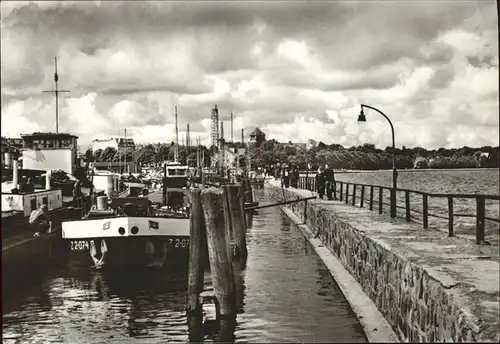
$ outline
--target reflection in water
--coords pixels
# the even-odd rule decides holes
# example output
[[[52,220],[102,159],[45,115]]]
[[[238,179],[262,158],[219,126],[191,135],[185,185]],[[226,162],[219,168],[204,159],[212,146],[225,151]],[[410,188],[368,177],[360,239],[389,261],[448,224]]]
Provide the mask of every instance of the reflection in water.
[[[71,269],[62,265],[54,272],[47,274],[44,279],[18,296],[5,300],[3,304],[3,343],[154,343],[172,341],[222,341],[251,342],[298,342],[367,341],[360,325],[326,269],[295,226],[276,208],[262,209],[253,219],[253,227],[248,230],[248,261],[235,264],[236,288],[238,307],[237,323],[232,319],[226,319],[218,325],[211,320],[215,319],[215,308],[211,305],[204,305],[204,325],[189,328],[185,308],[187,285],[187,273],[153,271],[137,272],[125,271],[113,273]],[[206,274],[205,281],[206,289],[210,288],[211,278]]]

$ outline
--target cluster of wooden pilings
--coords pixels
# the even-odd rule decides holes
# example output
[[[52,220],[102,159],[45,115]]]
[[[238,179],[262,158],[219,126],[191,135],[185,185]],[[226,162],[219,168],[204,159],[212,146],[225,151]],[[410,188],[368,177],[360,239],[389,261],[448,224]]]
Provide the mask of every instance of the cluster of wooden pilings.
[[[240,183],[223,185],[201,189],[197,188],[191,190],[190,240],[188,289],[187,310],[190,333],[190,341],[201,341],[203,334],[203,304],[208,300],[215,304],[216,316],[215,323],[218,328],[218,340],[226,342],[233,342],[237,313],[242,310],[243,302],[243,289],[242,272],[245,268],[247,255],[246,238],[246,232],[251,220],[245,211],[245,205],[252,201],[252,192],[247,189],[250,185],[244,180]],[[212,280],[213,293],[204,291],[204,277],[205,271],[210,271]]]

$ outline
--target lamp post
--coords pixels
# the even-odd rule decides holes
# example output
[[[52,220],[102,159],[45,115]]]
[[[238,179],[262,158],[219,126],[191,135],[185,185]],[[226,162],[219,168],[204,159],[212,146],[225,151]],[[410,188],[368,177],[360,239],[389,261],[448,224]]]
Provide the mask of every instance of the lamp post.
[[[308,150],[305,148],[301,146],[296,145],[289,141],[289,145],[299,148],[304,152],[305,156],[306,174],[306,189],[310,190],[309,189],[309,185],[308,172],[309,168],[308,159]]]
[[[396,217],[396,200],[397,178],[397,173],[395,159],[395,134],[393,125],[389,118],[385,114],[379,110],[375,108],[365,104],[361,104],[361,109],[360,114],[358,118],[358,122],[366,122],[366,118],[364,114],[363,108],[371,109],[377,112],[383,116],[389,123],[391,128],[392,136],[392,175],[393,185],[391,191],[391,217],[394,218]]]

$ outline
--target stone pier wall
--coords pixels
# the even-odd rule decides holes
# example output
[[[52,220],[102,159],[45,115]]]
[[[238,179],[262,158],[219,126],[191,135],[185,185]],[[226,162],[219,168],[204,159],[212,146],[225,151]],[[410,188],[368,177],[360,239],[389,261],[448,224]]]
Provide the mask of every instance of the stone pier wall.
[[[372,212],[365,209],[356,208],[334,201],[330,202],[315,200],[307,202],[307,208],[303,201],[285,206],[303,221],[305,215],[307,225],[336,256],[362,287],[364,291],[373,301],[403,342],[469,341],[499,341],[498,312],[499,293],[491,278],[498,278],[498,261],[489,261],[478,268],[487,266],[485,273],[493,274],[486,283],[469,277],[468,283],[460,283],[465,277],[450,273],[446,274],[437,272],[452,271],[445,266],[453,266],[453,259],[440,261],[437,257],[452,246],[457,246],[456,238],[448,238],[440,232],[435,236],[429,232],[425,233],[406,224],[395,225],[389,220],[385,223],[378,223]],[[291,200],[311,196],[309,191],[293,189],[286,189],[267,183],[265,188],[268,196],[277,201]],[[463,250],[459,247],[449,255],[458,259],[467,259],[462,257]],[[402,241],[406,242],[408,246],[399,246]],[[428,252],[424,250],[440,251],[442,246],[442,252]]]

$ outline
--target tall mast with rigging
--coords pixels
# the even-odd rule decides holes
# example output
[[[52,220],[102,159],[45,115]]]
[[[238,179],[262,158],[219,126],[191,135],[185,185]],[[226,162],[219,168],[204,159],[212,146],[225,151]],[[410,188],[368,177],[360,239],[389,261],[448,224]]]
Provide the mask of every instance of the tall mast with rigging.
[[[55,94],[56,102],[56,134],[58,134],[58,117],[59,119],[58,103],[59,93],[67,92],[71,92],[68,90],[59,90],[58,86],[58,82],[57,63],[57,57],[54,57],[55,65],[54,82],[55,80],[55,90],[44,90],[43,92],[53,93]]]

